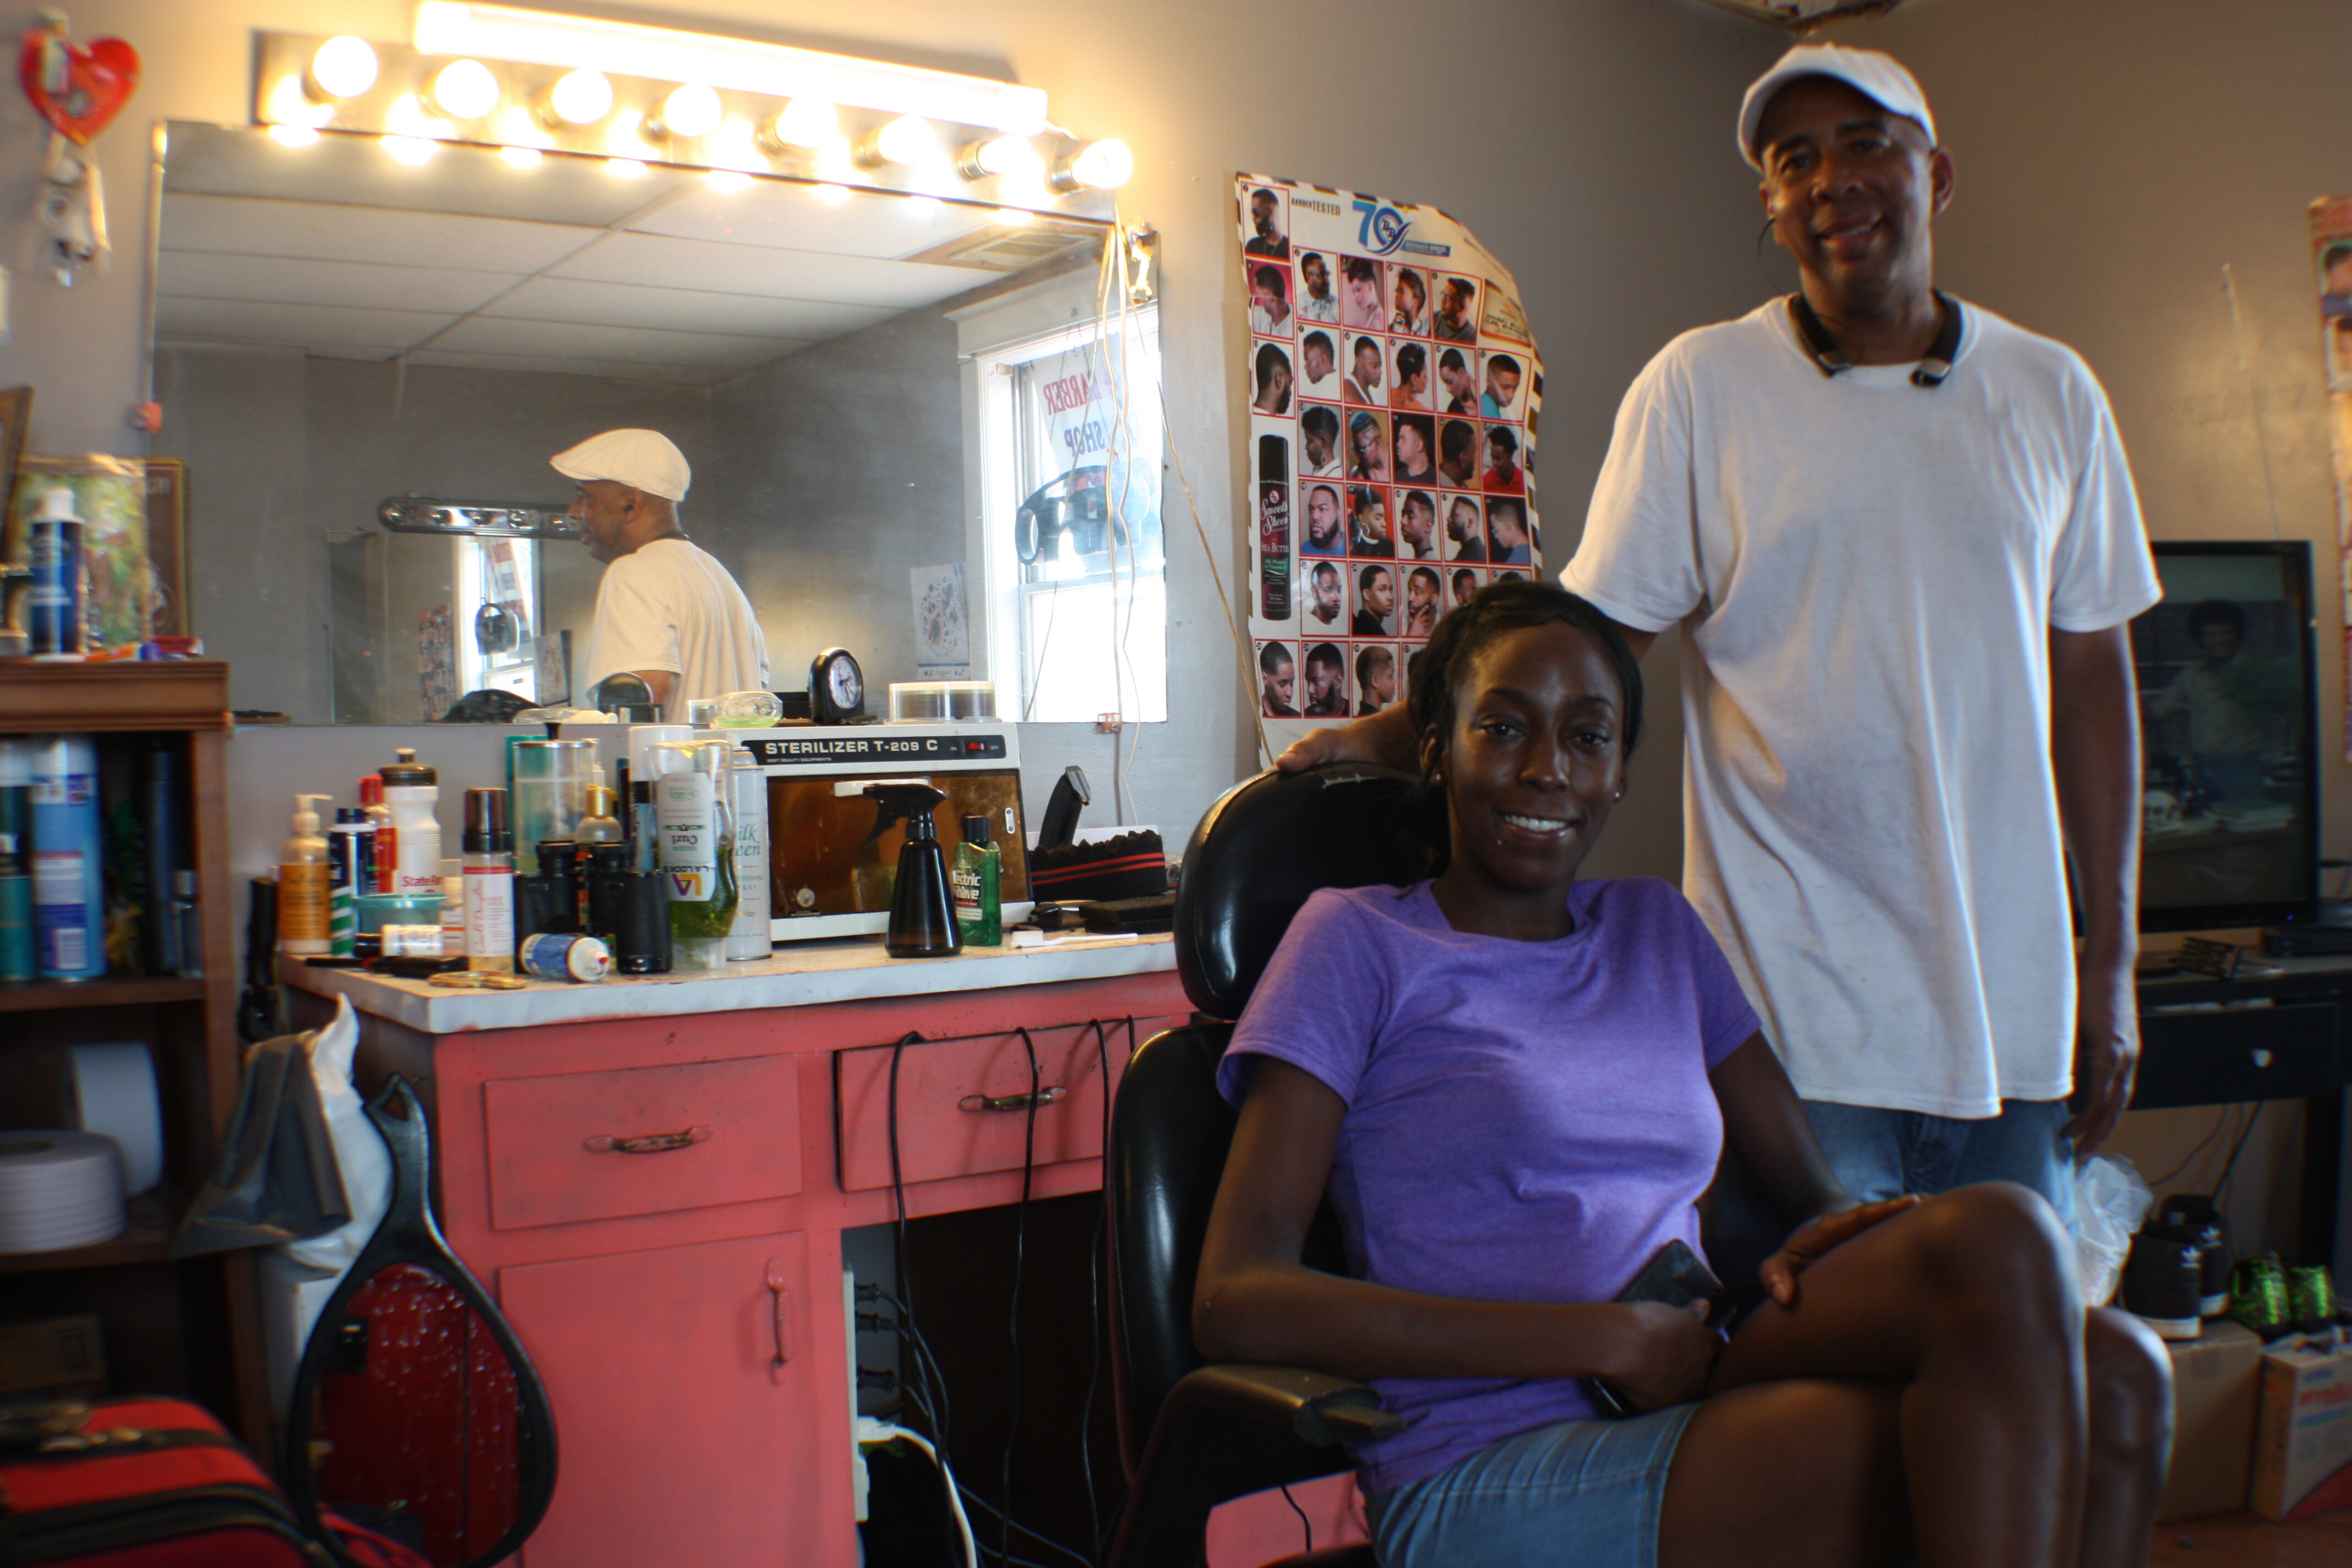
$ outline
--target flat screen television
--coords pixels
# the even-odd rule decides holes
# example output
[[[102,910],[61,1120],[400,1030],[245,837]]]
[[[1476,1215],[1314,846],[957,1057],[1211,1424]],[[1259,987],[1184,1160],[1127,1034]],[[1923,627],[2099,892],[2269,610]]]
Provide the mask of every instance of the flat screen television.
[[[2310,547],[2307,542],[2165,542],[2153,545],[2165,597],[2130,625],[2145,751],[2144,833],[2138,924],[2145,932],[2252,927],[2315,918],[2318,894],[2317,694]]]

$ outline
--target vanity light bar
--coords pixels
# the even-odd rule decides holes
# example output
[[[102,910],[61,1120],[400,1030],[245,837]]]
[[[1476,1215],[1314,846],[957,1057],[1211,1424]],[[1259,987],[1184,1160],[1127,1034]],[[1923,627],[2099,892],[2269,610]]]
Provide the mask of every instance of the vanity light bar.
[[[787,99],[806,97],[843,106],[912,115],[1021,135],[1036,134],[1049,124],[1045,90],[989,79],[729,37],[500,5],[425,0],[416,8],[412,43],[425,54],[464,56],[649,78]]]
[[[564,540],[578,537],[577,524],[562,508],[513,502],[446,500],[411,493],[383,498],[375,512],[380,526],[390,532]]]

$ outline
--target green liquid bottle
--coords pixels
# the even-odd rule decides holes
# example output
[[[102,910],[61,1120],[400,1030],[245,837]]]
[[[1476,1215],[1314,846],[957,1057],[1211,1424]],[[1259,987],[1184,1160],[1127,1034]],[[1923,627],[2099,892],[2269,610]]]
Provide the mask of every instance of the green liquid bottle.
[[[1003,942],[1001,892],[1003,850],[991,841],[986,816],[976,815],[962,817],[962,841],[955,848],[950,871],[955,916],[962,942],[967,945],[996,946]]]
[[[722,785],[728,748],[724,742],[664,742],[659,749],[663,770],[654,781],[662,868],[668,889],[670,923],[677,968],[716,971],[723,968],[727,936],[734,921],[738,900],[731,816]]]

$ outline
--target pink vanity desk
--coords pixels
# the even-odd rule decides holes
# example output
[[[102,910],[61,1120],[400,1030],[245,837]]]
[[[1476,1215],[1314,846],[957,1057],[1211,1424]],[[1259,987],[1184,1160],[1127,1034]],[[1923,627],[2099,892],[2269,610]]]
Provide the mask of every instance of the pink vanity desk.
[[[338,994],[360,1012],[362,1086],[397,1069],[415,1084],[435,1119],[438,1215],[451,1245],[500,1302],[548,1385],[559,1427],[560,1478],[549,1515],[520,1556],[532,1568],[634,1568],[652,1563],[856,1568],[849,1388],[839,1233],[893,1218],[887,1100],[893,1043],[918,1031],[899,1061],[898,1129],[908,1215],[918,1216],[1011,1203],[1019,1197],[1025,1116],[963,1107],[1031,1088],[1019,1028],[1035,1043],[1042,1082],[1068,1091],[1036,1113],[1036,1197],[1098,1188],[1104,1089],[1091,1018],[1110,1023],[1110,1070],[1122,1069],[1129,1016],[1139,1041],[1189,1015],[1168,937],[1056,952],[977,949],[951,960],[889,961],[875,938],[793,944],[725,972],[481,994],[288,964],[299,1027],[322,1022]],[[1212,1538],[1217,1568],[1238,1568],[1299,1547],[1299,1523],[1277,1493],[1221,1510]],[[1328,1481],[1292,1490],[1315,1516],[1318,1544],[1338,1541],[1349,1490]]]

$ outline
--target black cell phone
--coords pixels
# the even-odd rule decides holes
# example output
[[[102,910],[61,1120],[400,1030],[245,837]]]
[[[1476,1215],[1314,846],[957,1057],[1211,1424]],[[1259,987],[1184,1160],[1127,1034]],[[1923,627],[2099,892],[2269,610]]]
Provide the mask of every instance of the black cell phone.
[[[1726,1287],[1686,1244],[1676,1238],[1659,1249],[1614,1300],[1619,1304],[1654,1301],[1680,1309],[1704,1300],[1709,1306],[1704,1321],[1712,1325],[1728,1296]],[[1639,1413],[1624,1394],[1605,1379],[1586,1380],[1601,1415],[1612,1418],[1625,1418]]]

